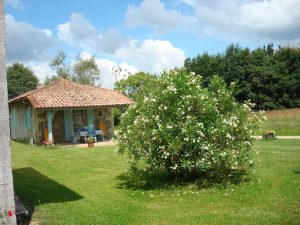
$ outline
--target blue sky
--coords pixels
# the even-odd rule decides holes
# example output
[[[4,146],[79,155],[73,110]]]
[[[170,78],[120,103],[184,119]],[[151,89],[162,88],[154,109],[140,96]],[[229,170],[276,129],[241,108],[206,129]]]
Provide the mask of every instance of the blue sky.
[[[164,70],[182,66],[186,57],[193,57],[204,52],[214,53],[223,52],[230,43],[237,43],[243,47],[255,48],[271,42],[275,44],[300,46],[300,0],[224,0],[134,0],[130,1],[118,0],[43,0],[5,0],[7,57],[8,64],[15,62],[21,62],[31,67],[41,81],[54,74],[49,66],[49,62],[59,49],[64,49],[68,55],[68,61],[72,64],[76,55],[80,53],[83,58],[94,56],[101,71],[101,85],[107,87],[113,87],[114,79],[111,71],[113,66],[120,65],[125,72],[120,77],[127,76],[138,71],[143,71],[158,74]]]

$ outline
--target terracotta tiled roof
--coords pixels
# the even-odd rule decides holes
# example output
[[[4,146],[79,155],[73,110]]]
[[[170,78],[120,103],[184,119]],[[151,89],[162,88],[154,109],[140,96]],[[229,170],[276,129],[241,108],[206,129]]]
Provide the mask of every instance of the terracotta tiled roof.
[[[34,108],[41,109],[71,108],[93,107],[106,106],[114,106],[129,105],[135,103],[130,99],[121,93],[117,91],[93,86],[89,85],[78,84],[64,79],[59,79],[52,83],[41,88],[31,91],[25,93],[9,101],[9,103],[12,103],[27,99],[31,103]]]

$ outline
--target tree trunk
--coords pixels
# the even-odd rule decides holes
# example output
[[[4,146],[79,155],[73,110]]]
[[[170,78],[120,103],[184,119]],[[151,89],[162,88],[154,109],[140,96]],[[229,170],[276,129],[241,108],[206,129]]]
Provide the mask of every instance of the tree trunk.
[[[5,39],[5,24],[3,4],[4,0],[0,0],[0,224],[14,225],[16,224],[15,207],[14,198],[13,183],[11,165],[10,137],[9,126],[8,99],[7,87],[6,70],[6,62]]]

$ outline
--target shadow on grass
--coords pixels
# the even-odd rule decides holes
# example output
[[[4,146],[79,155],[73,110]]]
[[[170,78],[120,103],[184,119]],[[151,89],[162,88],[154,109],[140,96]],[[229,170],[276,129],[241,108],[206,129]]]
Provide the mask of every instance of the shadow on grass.
[[[18,224],[30,224],[32,214],[33,214],[35,207],[40,204],[53,203],[58,203],[70,201],[75,201],[83,198],[83,197],[66,187],[62,185],[42,174],[34,169],[30,167],[25,167],[27,168],[14,169],[13,172],[14,185],[15,193],[20,197],[29,213],[29,216],[25,217],[20,217],[21,221],[18,221]]]
[[[123,188],[133,190],[142,190],[165,189],[169,189],[173,187],[180,186],[194,185],[199,189],[203,189],[215,187],[220,188],[225,188],[233,184],[238,184],[242,182],[248,182],[251,180],[250,175],[243,170],[233,170],[225,172],[220,175],[220,174],[215,175],[210,173],[194,174],[187,176],[176,176],[169,174],[164,170],[156,171],[150,171],[138,170],[135,174],[128,172],[117,176],[118,181],[118,188]]]

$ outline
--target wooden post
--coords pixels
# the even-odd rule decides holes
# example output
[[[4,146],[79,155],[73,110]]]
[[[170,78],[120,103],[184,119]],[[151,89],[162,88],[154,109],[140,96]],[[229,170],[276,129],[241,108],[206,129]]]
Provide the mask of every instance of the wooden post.
[[[65,140],[67,141],[71,141],[73,137],[73,127],[72,114],[72,110],[67,109],[65,110],[64,111],[64,116],[65,132]]]
[[[88,126],[89,128],[93,128],[94,130],[95,126],[94,128],[95,124],[94,126],[95,122],[95,113],[94,109],[87,109],[87,116]]]
[[[8,101],[7,85],[6,72],[6,62],[5,39],[5,22],[3,4],[4,0],[0,0],[0,224],[12,225],[16,224],[15,208],[14,197],[11,163],[10,135],[9,124]]]
[[[47,116],[48,132],[48,138],[49,144],[52,144],[53,142],[52,125],[52,111],[47,111]]]

